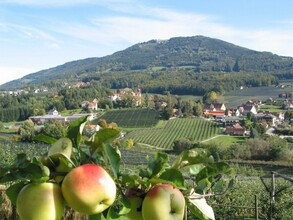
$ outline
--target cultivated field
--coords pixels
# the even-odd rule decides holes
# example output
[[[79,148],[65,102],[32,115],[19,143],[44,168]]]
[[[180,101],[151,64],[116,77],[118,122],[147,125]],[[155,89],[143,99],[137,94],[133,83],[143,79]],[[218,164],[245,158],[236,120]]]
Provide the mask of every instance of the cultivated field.
[[[219,129],[215,123],[199,118],[178,118],[167,121],[164,121],[160,126],[155,128],[139,129],[132,131],[126,135],[126,138],[134,139],[137,143],[141,143],[164,149],[172,149],[173,142],[181,138],[185,138],[189,139],[194,142],[199,142],[212,137],[219,133]]]
[[[149,109],[145,108],[146,109],[135,109],[117,110],[109,111],[107,112],[99,118],[97,119],[105,119],[108,123],[113,122],[117,123],[119,127],[124,127],[128,128],[129,127],[133,128],[150,127],[154,126],[158,123],[159,119],[159,113],[153,109]]]
[[[282,88],[273,86],[269,87],[257,87],[245,88],[242,90],[236,90],[225,93],[224,98],[224,102],[226,106],[231,107],[236,107],[252,99],[253,100],[260,100],[264,101],[268,99],[269,98],[277,98],[279,94],[291,91],[291,87]]]

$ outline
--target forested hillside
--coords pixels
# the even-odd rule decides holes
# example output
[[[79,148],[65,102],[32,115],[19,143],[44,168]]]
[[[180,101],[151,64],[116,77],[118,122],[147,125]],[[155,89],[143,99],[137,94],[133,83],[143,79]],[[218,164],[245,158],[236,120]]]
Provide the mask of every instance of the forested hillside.
[[[168,40],[154,40],[134,45],[122,51],[117,52],[111,55],[99,58],[89,58],[82,60],[73,61],[59,66],[27,75],[21,79],[6,83],[0,87],[0,89],[10,89],[43,84],[54,85],[66,82],[83,81],[85,82],[94,80],[99,81],[106,87],[115,89],[140,85],[143,90],[147,92],[162,92],[167,90],[179,94],[188,94],[201,95],[208,91],[212,90],[221,92],[223,90],[231,90],[243,85],[250,86],[265,86],[277,83],[279,79],[288,79],[293,78],[293,58],[280,56],[267,52],[259,52],[238,46],[216,39],[200,36],[193,37],[182,37],[172,38]]]

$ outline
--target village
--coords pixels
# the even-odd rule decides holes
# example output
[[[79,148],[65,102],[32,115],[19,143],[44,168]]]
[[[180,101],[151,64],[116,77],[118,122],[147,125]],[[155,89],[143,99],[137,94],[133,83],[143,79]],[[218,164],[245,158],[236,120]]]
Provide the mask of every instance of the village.
[[[250,131],[246,129],[242,122],[246,116],[252,117],[269,132],[266,134],[273,135],[274,128],[283,123],[285,119],[285,110],[289,110],[293,108],[293,104],[290,100],[288,93],[283,93],[279,95],[279,99],[284,100],[281,102],[283,109],[277,112],[272,112],[264,110],[260,108],[275,101],[272,99],[268,99],[264,104],[262,101],[248,100],[243,105],[228,109],[224,103],[214,103],[202,104],[202,113],[198,115],[204,119],[214,121],[220,124],[225,134],[239,136],[250,136]],[[99,105],[100,100],[98,97],[91,100],[83,100],[80,104],[80,108],[87,111],[84,113],[77,113],[70,115],[62,115],[55,109],[51,109],[47,114],[43,115],[30,116],[28,119],[32,120],[37,125],[44,125],[44,123],[50,120],[57,120],[63,122],[70,122],[76,119],[89,114],[91,115],[91,119],[95,119],[98,111],[105,111]],[[135,108],[142,107],[145,94],[142,94],[140,87],[136,89],[125,88],[117,90],[108,96],[108,101],[113,102],[123,101],[125,98],[132,102],[131,106]],[[183,117],[179,113],[178,109],[174,108],[172,111],[173,113],[170,118]],[[88,84],[80,82],[73,86],[79,88]],[[161,109],[167,106],[167,101],[160,101]],[[34,90],[33,93],[44,92],[48,92],[47,88],[40,90]],[[20,124],[17,125],[11,125],[10,127],[6,126],[6,128],[12,128],[17,129]],[[21,92],[10,92],[10,94],[15,96]],[[153,102],[153,95],[148,98]],[[92,128],[96,130],[97,128]]]

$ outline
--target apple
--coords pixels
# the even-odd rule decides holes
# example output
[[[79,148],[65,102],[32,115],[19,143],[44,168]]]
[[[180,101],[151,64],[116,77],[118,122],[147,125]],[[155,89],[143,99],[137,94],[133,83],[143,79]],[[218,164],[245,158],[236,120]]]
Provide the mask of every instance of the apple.
[[[185,199],[183,195],[180,190],[173,186],[169,184],[157,184],[152,188],[148,191],[143,201],[142,208],[142,215],[145,220],[183,220],[185,208]]]
[[[31,183],[23,187],[17,196],[16,207],[17,212],[21,220],[57,220],[61,219],[64,213],[65,209],[65,202],[63,198],[60,186],[58,184],[46,182],[47,183]]]
[[[69,138],[63,137],[59,139],[49,148],[48,152],[48,156],[50,156],[56,154],[62,154],[70,158],[73,151],[72,142]]]
[[[64,178],[61,187],[64,198],[68,205],[74,210],[81,213],[90,215],[97,214],[102,212],[114,203],[116,195],[116,185],[112,178],[105,169],[100,166],[96,164],[85,164],[72,169]]]
[[[120,216],[119,220],[143,220],[142,212],[142,208],[143,196],[141,191],[140,190],[130,189],[126,191],[125,196],[129,199],[130,203],[130,212],[125,215]]]

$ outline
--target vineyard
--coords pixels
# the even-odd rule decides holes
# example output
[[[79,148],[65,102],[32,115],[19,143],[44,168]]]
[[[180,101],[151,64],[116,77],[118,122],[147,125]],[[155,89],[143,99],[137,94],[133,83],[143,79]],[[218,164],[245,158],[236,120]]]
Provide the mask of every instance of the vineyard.
[[[149,109],[145,108],[147,109],[135,109],[119,110],[115,110],[109,111],[104,114],[100,117],[99,116],[98,120],[103,119],[110,123],[110,122],[114,122],[118,124],[120,128],[121,127],[139,127],[137,128],[146,127],[150,127],[154,126],[158,123],[159,119],[159,113],[153,109]],[[97,123],[96,119],[93,123]]]
[[[168,121],[164,121],[164,123],[159,127],[153,128],[139,129],[132,131],[126,135],[126,138],[133,139],[138,143],[142,143],[160,148],[171,149],[174,141],[182,138],[186,138],[194,142],[199,142],[212,137],[219,133],[219,129],[215,123],[199,118],[192,118],[194,119],[186,118],[177,119],[173,119]]]

